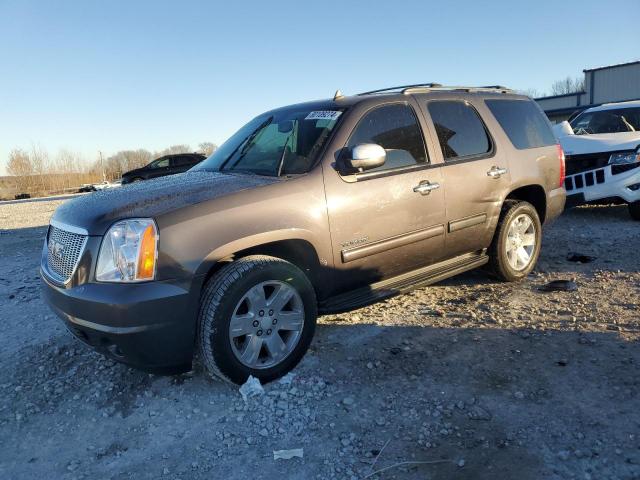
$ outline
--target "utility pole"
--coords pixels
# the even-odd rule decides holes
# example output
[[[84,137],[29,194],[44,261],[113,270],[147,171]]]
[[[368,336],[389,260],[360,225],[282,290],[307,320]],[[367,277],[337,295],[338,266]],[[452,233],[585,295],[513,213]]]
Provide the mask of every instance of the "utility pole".
[[[100,161],[102,174],[103,180],[104,183],[106,181],[106,177],[105,173],[103,160],[103,156],[101,151],[99,151]]]

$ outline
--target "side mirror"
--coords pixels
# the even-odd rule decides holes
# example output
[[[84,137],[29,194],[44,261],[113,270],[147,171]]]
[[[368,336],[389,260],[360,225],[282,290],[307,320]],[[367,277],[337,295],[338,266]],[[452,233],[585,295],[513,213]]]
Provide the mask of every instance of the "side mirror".
[[[360,172],[383,166],[386,160],[386,152],[384,148],[377,144],[371,144],[360,144],[355,146],[350,149],[349,154],[345,159],[345,163],[349,170]]]

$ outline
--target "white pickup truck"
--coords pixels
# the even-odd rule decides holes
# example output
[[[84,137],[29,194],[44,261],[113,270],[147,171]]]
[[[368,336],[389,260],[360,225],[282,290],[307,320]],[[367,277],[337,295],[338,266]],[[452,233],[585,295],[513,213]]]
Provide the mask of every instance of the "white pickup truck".
[[[640,221],[640,101],[606,104],[583,111],[569,122],[562,122],[554,127],[554,131],[560,142],[566,157],[566,173],[565,186],[567,193],[567,206],[573,206],[590,202],[602,201],[623,202],[628,204],[631,217]]]

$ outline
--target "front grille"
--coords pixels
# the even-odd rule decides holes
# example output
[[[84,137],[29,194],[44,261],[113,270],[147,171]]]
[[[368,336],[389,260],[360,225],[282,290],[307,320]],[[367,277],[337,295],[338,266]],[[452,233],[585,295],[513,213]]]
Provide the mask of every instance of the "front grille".
[[[606,167],[608,164],[610,156],[614,152],[608,152],[604,153],[581,154],[577,155],[567,155],[565,160],[566,168],[566,175],[573,175],[579,173]]]
[[[74,272],[87,239],[85,235],[72,232],[51,225],[49,229],[47,244],[48,253],[47,258],[48,271],[56,277],[56,279],[65,283],[70,279]]]
[[[599,170],[576,174],[565,178],[565,188],[567,192],[573,191],[575,189],[581,189],[595,185],[605,183],[605,169],[599,169]]]

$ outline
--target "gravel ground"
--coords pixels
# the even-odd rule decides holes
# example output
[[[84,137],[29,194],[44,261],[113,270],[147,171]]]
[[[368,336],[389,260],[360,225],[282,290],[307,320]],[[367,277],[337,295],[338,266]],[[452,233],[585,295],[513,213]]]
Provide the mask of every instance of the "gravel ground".
[[[310,352],[287,381],[265,385],[264,394],[243,400],[237,389],[209,379],[198,364],[190,374],[170,377],[147,375],[107,360],[72,338],[40,299],[37,267],[47,220],[60,201],[0,204],[0,479],[38,478],[289,479],[615,479],[640,479],[640,316],[640,223],[629,220],[625,207],[584,207],[567,212],[546,230],[542,255],[537,270],[522,284],[497,283],[476,271],[348,314],[322,317]],[[538,288],[553,279],[575,279],[578,291],[543,293]],[[303,448],[304,457],[274,461],[273,450]],[[567,254],[575,251],[597,257],[591,264],[567,262]]]

